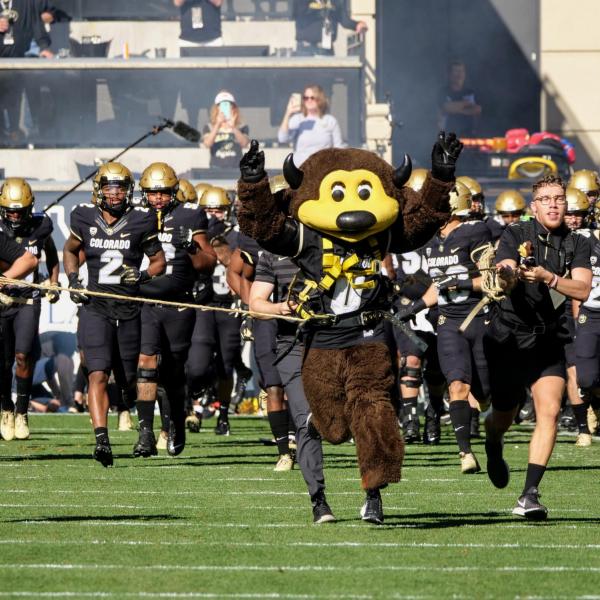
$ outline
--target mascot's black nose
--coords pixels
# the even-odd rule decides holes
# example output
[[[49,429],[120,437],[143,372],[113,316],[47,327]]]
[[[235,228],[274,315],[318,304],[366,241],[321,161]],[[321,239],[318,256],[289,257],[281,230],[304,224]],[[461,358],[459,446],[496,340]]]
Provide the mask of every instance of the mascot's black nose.
[[[369,228],[376,223],[376,217],[371,212],[365,211],[348,211],[340,214],[336,220],[336,226],[343,231],[361,231]]]

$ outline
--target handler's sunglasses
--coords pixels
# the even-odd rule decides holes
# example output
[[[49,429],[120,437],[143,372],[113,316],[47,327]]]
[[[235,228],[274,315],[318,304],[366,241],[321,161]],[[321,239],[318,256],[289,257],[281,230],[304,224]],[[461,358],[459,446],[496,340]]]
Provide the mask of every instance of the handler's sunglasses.
[[[566,197],[563,193],[562,195],[548,196],[544,196],[538,197],[534,199],[544,206],[548,206],[552,202],[553,202],[560,206],[566,204]]]

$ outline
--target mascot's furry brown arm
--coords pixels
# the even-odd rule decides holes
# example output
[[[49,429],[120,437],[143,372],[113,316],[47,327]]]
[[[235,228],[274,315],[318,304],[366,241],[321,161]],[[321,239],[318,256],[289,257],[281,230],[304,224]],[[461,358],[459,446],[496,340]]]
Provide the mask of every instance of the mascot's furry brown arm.
[[[455,164],[462,146],[453,134],[446,135],[442,132],[433,148],[431,173],[418,194],[404,185],[411,174],[411,159],[406,155],[402,165],[395,169],[373,153],[357,149],[328,149],[315,153],[297,169],[290,154],[285,160],[283,171],[290,190],[273,195],[264,168],[264,156],[255,140],[240,164],[241,178],[237,186],[240,203],[239,222],[241,230],[273,253],[290,257],[299,268],[301,288],[296,291],[297,314],[307,319],[306,354],[302,369],[302,377],[314,424],[324,439],[339,444],[354,437],[363,487],[368,492],[362,518],[376,523],[383,520],[379,489],[400,479],[404,447],[392,401],[394,380],[391,358],[385,340],[383,321],[389,314],[389,301],[380,263],[388,252],[403,252],[423,246],[450,217],[449,192],[453,185]],[[317,317],[327,315],[327,327]]]

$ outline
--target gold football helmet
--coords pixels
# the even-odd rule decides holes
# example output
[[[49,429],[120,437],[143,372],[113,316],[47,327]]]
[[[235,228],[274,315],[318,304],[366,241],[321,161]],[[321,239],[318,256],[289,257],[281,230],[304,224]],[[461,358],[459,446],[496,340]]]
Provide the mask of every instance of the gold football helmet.
[[[109,162],[100,166],[93,180],[93,190],[92,201],[104,210],[117,217],[122,215],[130,204],[132,199],[134,187],[134,179],[130,170],[122,164],[117,162]],[[108,202],[102,188],[108,185],[115,185],[125,191],[125,196],[123,201],[118,204]]]
[[[495,208],[497,213],[514,213],[519,212],[524,213],[526,206],[526,200],[517,190],[507,190],[500,193],[496,199]]]
[[[201,182],[201,183],[196,184],[195,188],[197,193],[198,199],[199,203],[203,195],[206,191],[212,187],[210,184]]]
[[[471,193],[468,187],[456,179],[455,185],[450,192],[449,197],[451,212],[451,216],[465,217],[470,215],[472,199],[471,198]]]
[[[224,188],[212,186],[205,191],[199,201],[199,205],[206,210],[214,209],[219,210],[229,211],[232,204]]]
[[[587,213],[590,207],[590,203],[586,194],[578,188],[570,187],[566,189],[567,213],[577,213],[575,212]]]
[[[31,216],[34,203],[34,196],[30,186],[25,179],[13,177],[5,180],[0,189],[0,216],[6,225],[15,230],[25,224]],[[8,213],[11,213],[10,217]]]
[[[419,192],[422,188],[429,172],[429,170],[422,168],[413,169],[413,170],[405,186],[411,188],[414,192]]]
[[[192,184],[186,179],[179,179],[179,187],[178,191],[176,195],[177,200],[183,203],[187,202],[191,202],[196,203],[198,199],[198,195],[196,190]]]
[[[589,192],[596,192],[600,191],[600,185],[598,172],[586,169],[582,169],[574,172],[568,183],[568,187],[578,189],[586,194]]]
[[[473,178],[469,176],[460,176],[456,178],[456,180],[466,186],[469,190],[471,194],[471,199],[477,201],[483,201],[484,197],[483,191],[481,185]]]

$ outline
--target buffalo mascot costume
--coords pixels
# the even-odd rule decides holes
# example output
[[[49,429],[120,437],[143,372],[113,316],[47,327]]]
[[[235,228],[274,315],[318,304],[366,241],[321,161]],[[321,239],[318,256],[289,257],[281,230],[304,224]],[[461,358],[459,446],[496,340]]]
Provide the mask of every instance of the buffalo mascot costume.
[[[392,398],[395,381],[391,355],[384,337],[383,320],[390,310],[389,286],[380,268],[386,253],[403,253],[423,246],[450,217],[448,196],[454,181],[455,164],[462,147],[455,135],[441,132],[433,148],[431,172],[419,193],[404,186],[411,173],[411,159],[406,155],[401,166],[395,169],[373,153],[359,149],[325,149],[313,154],[298,169],[291,154],[284,161],[283,174],[290,188],[283,194],[272,194],[264,165],[264,155],[255,139],[240,163],[241,177],[238,184],[240,229],[269,251],[290,258],[299,268],[293,305],[297,314],[307,320],[302,327],[306,349],[302,372],[303,385],[312,413],[312,423],[324,439],[336,445],[354,438],[363,488],[368,493],[361,513],[362,519],[376,523],[384,522],[380,490],[388,484],[400,481],[404,447]],[[404,312],[406,319],[411,311],[409,306]],[[414,312],[423,308],[415,303]]]

